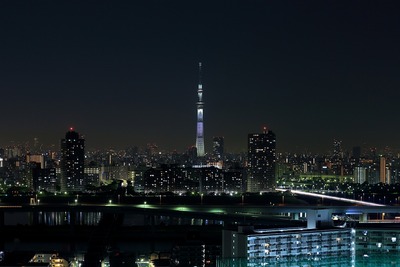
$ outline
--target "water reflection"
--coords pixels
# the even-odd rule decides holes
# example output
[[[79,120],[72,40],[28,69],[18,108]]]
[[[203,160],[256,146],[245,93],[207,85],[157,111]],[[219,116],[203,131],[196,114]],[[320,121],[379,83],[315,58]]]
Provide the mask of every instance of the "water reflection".
[[[20,221],[13,223],[11,222],[7,223],[11,225],[20,224],[41,224],[49,226],[75,225],[90,226],[94,226],[98,225],[103,215],[101,212],[38,212],[30,215],[30,223],[21,223]],[[223,221],[191,218],[179,218],[168,216],[160,216],[152,215],[152,216],[136,214],[125,214],[123,220],[123,226],[133,226],[148,225],[152,224],[157,225],[189,225],[193,226],[216,225],[223,225]]]
[[[43,224],[49,226],[54,226],[69,225],[73,224],[77,225],[94,226],[98,225],[102,216],[101,212],[78,212],[74,213],[68,212],[38,212],[36,216],[37,216],[37,224]]]
[[[148,225],[152,224],[157,225],[186,225],[195,226],[216,225],[223,225],[223,221],[192,218],[179,218],[168,216],[158,216],[156,215],[150,216],[134,214],[125,214],[124,217],[123,226],[131,226]]]

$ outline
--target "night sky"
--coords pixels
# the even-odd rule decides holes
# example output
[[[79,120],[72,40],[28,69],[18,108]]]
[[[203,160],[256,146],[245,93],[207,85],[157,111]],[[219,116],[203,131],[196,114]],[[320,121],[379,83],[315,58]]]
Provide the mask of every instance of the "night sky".
[[[232,1],[166,1],[26,1],[2,0],[0,4],[0,91],[1,107],[0,146],[32,141],[35,136],[45,145],[55,144],[58,148],[60,140],[71,125],[84,136],[87,148],[124,148],[155,143],[162,149],[182,152],[195,143],[198,61],[203,63],[206,151],[210,151],[212,136],[224,136],[226,149],[230,152],[247,151],[247,133],[260,132],[262,126],[266,125],[277,134],[277,151],[299,151],[326,152],[332,148],[334,138],[342,140],[345,148],[356,146],[400,149],[400,1]]]

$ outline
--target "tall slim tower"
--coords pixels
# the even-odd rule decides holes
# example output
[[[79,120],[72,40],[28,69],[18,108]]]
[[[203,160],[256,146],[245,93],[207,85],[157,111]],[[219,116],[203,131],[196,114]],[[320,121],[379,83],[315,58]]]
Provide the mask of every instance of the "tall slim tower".
[[[204,143],[204,129],[203,122],[204,110],[203,93],[201,77],[201,69],[202,65],[200,61],[199,64],[199,79],[198,90],[197,115],[197,131],[196,140],[197,156],[202,158],[205,154]]]

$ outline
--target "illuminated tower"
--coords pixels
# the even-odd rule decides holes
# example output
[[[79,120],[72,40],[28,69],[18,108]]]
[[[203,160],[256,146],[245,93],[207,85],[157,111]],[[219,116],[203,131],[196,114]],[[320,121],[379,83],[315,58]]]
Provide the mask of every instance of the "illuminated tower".
[[[66,134],[64,139],[61,140],[61,183],[60,181],[61,190],[64,192],[82,191],[84,188],[84,139],[80,137],[80,135],[71,128]]]
[[[198,90],[197,115],[197,131],[196,140],[197,156],[202,158],[205,154],[204,143],[204,128],[203,124],[204,108],[203,95],[202,97],[203,91],[202,87],[201,74],[201,69],[202,65],[200,61],[199,66],[199,79]]]
[[[248,135],[248,169],[247,192],[255,192],[268,191],[274,189],[276,184],[275,173],[276,157],[275,153],[276,147],[276,139],[275,134],[264,126],[263,133],[256,133]]]

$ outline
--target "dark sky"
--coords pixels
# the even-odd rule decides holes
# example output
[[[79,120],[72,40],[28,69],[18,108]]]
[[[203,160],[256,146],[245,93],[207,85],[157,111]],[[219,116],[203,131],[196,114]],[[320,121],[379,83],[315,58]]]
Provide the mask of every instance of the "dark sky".
[[[355,145],[400,148],[400,74],[400,1],[252,1],[216,0],[166,1],[26,1],[2,0],[0,4],[0,81],[1,117],[0,146],[33,140],[37,136],[41,143],[57,145],[69,127],[74,126],[78,132],[84,135],[89,148],[141,146],[153,141],[163,149],[183,151],[195,143],[198,61],[203,63],[206,150],[210,150],[212,136],[224,136],[226,149],[232,152],[246,151],[248,133],[261,131],[261,126],[266,125],[276,133],[278,151],[300,151],[325,152],[331,149],[334,138],[344,141],[342,146],[350,148]]]

